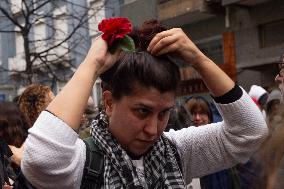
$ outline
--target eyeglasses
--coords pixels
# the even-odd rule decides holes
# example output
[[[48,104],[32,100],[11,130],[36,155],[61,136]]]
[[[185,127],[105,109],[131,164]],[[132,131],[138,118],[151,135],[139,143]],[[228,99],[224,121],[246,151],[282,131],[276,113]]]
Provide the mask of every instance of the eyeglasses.
[[[205,111],[194,111],[190,114],[193,116],[197,116],[198,115],[202,117],[207,116],[208,116],[208,113]]]
[[[278,70],[279,68],[278,73],[278,74],[280,77],[284,77],[284,62],[280,62],[279,64],[278,62]]]

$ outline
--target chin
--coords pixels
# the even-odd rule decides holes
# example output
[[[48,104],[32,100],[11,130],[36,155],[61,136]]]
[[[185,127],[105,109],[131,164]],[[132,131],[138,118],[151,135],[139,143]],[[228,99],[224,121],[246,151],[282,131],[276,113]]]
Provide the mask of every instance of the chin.
[[[137,156],[141,156],[147,154],[150,150],[151,149],[152,149],[153,144],[150,145],[150,146],[146,148],[147,147],[143,148],[135,148],[134,150],[130,151]]]
[[[136,150],[132,152],[135,156],[141,156],[147,153],[149,151],[147,150]]]

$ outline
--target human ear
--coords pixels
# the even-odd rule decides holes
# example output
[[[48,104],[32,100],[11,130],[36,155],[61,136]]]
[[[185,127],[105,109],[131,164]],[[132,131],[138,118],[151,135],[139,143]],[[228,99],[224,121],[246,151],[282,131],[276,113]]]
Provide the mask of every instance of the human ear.
[[[103,96],[105,108],[106,113],[110,118],[112,111],[113,107],[112,109],[113,100],[112,93],[109,91],[107,90],[103,92]]]

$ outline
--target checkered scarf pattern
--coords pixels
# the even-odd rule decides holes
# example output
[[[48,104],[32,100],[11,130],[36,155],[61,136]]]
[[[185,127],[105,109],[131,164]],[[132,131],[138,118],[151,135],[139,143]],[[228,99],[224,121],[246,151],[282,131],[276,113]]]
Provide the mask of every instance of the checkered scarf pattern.
[[[92,123],[92,128],[91,132],[93,140],[104,153],[104,182],[102,188],[109,189],[122,189],[120,188],[133,189],[144,188],[139,178],[135,167],[133,164],[131,159],[108,130],[108,119],[104,112],[101,112]],[[144,166],[145,178],[148,188],[155,189],[164,189],[173,188],[177,189],[185,187],[184,181],[176,159],[174,153],[178,153],[163,134],[155,143],[151,151],[144,156]]]

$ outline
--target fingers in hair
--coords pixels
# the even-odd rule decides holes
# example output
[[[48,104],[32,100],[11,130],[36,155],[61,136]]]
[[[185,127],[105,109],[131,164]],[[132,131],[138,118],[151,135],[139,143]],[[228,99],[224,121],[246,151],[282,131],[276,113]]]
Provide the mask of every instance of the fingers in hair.
[[[155,35],[155,36],[151,41],[147,49],[149,52],[152,52],[152,50],[160,40],[168,36],[170,36],[174,33],[172,33],[172,28],[171,30],[167,30],[159,33]]]
[[[159,51],[155,55],[159,56],[163,54],[170,53],[172,53],[176,51],[178,47],[178,45],[177,44],[173,42],[174,43],[170,43],[172,44],[166,46]]]
[[[167,52],[172,52],[176,50],[172,47],[176,47],[176,41],[179,39],[175,36],[171,36],[173,35],[162,38],[160,41],[159,40],[156,44],[152,49],[151,52],[151,54],[155,55],[159,55],[163,54]],[[172,48],[169,48],[170,47]]]

